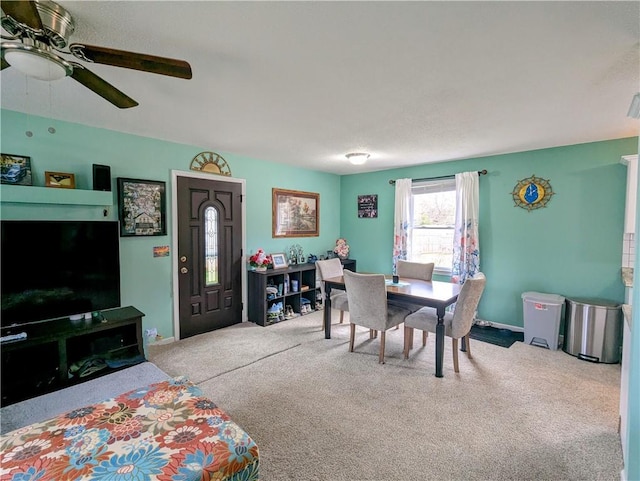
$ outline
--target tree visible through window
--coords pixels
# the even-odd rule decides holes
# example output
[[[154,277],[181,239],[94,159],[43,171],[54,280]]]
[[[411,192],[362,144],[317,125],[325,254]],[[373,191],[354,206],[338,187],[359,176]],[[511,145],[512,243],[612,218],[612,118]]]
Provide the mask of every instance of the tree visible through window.
[[[434,262],[437,270],[450,272],[452,265],[453,243],[455,220],[455,207],[456,203],[455,178],[439,180],[417,182],[412,185],[413,215],[413,220],[411,232],[409,260],[416,262]]]

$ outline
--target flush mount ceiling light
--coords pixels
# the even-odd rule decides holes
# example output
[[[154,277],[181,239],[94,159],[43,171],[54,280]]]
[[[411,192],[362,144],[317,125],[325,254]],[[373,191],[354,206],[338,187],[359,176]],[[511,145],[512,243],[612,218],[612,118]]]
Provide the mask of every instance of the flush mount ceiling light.
[[[633,118],[640,119],[640,93],[634,94],[627,116]]]
[[[350,162],[351,163],[355,165],[360,165],[364,164],[367,160],[369,158],[370,154],[366,153],[349,153],[345,155],[347,156],[346,157]]]

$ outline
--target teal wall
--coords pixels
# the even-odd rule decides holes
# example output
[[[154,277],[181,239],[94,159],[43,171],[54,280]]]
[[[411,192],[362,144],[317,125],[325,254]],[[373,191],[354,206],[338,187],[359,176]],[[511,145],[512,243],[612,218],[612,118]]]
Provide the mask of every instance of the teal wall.
[[[621,156],[638,152],[638,138],[634,138],[488,157],[342,177],[219,152],[231,166],[234,177],[247,179],[247,252],[263,247],[267,252],[280,252],[293,242],[301,244],[306,252],[321,253],[333,247],[336,237],[347,237],[360,271],[391,272],[394,190],[387,180],[405,177],[417,178],[451,174],[462,171],[488,169],[489,174],[480,178],[480,215],[481,269],[487,274],[488,284],[480,308],[480,318],[522,327],[522,291],[533,290],[575,296],[603,297],[623,301],[623,289],[620,277],[626,170],[619,162]],[[135,136],[2,110],[0,114],[0,151],[31,156],[35,185],[44,185],[44,170],[75,172],[78,189],[91,189],[91,163],[108,164],[112,169],[114,202],[106,219],[116,220],[115,177],[128,177],[167,181],[169,210],[171,204],[170,169],[187,171],[190,161],[199,151],[212,150],[216,147],[197,147]],[[157,327],[163,336],[173,336],[171,258],[152,258],[152,246],[171,244],[172,219],[168,219],[168,236],[147,238],[121,238],[122,305],[132,304],[145,312],[144,327]],[[320,238],[271,239],[271,187],[320,192]],[[1,203],[1,218],[68,219],[104,219],[101,207]],[[631,409],[640,400],[640,328],[640,310],[635,310],[632,337],[629,407],[629,452],[637,452],[640,442],[640,413]],[[510,194],[517,180],[534,175],[549,179],[556,193],[546,209],[530,212],[514,207]],[[357,219],[357,194],[379,194],[379,218]],[[632,456],[627,467],[627,479],[640,479],[640,458]],[[640,284],[640,256],[636,256],[635,285]],[[640,290],[635,289],[634,305],[640,305]],[[640,236],[636,236],[636,252],[640,252]],[[48,126],[56,127],[56,134],[48,134]],[[32,130],[35,136],[27,138],[24,131]],[[640,225],[640,201],[638,197],[638,225]]]
[[[637,153],[638,138],[624,139],[540,150],[347,176],[341,177],[341,233],[349,242],[353,258],[357,258],[359,271],[391,272],[392,266],[394,187],[387,181],[398,178],[421,178],[487,169],[488,174],[480,177],[480,268],[487,276],[487,285],[479,309],[479,317],[494,322],[516,326],[523,326],[521,293],[528,291],[555,293],[568,296],[605,298],[620,302],[624,301],[624,288],[621,281],[622,245],[626,184],[626,167],[620,163],[620,156]],[[518,180],[535,175],[549,180],[555,193],[547,207],[529,212],[514,205],[511,193]],[[378,193],[379,215],[377,219],[357,219],[357,195]]]
[[[103,216],[103,206],[52,205],[2,202],[0,212],[3,219],[56,219],[117,220],[116,177],[123,177],[147,179],[167,182],[167,212],[171,211],[172,200],[170,182],[171,170],[189,171],[191,159],[200,152],[214,150],[212,146],[200,147],[180,144],[147,138],[3,110],[1,114],[1,152],[31,156],[34,186],[44,186],[44,171],[72,172],[76,174],[76,189],[92,189],[92,163],[111,165],[113,201],[107,217]],[[340,176],[219,152],[229,164],[234,177],[246,180],[246,247],[249,254],[261,247],[267,252],[284,252],[287,246],[296,243],[303,247],[305,254],[320,253],[332,248],[339,233],[340,201]],[[168,215],[168,236],[130,238],[120,238],[121,260],[122,304],[135,306],[147,315],[143,320],[143,328],[156,327],[162,336],[173,336],[172,266],[170,257],[153,258],[153,246],[171,245],[173,221]],[[271,233],[271,187],[320,193],[320,237],[273,239]],[[57,131],[51,135],[47,129],[52,125]],[[35,134],[30,138],[25,135],[27,129]],[[29,187],[24,187],[25,197],[29,197]]]
[[[299,243],[307,253],[321,254],[332,248],[337,237],[346,236],[360,271],[390,272],[393,235],[394,188],[387,180],[405,177],[415,178],[445,175],[463,171],[487,169],[489,174],[480,178],[480,231],[481,267],[489,281],[479,309],[479,317],[498,323],[523,326],[521,293],[527,291],[558,293],[567,296],[598,297],[622,301],[624,293],[620,275],[626,178],[626,169],[619,161],[621,156],[638,152],[638,138],[623,139],[354,175],[338,176],[221,152],[231,167],[234,177],[246,179],[247,253],[262,247],[268,252],[283,252],[291,243]],[[32,158],[34,185],[44,185],[44,170],[75,172],[77,189],[91,189],[91,163],[110,165],[113,180],[114,202],[106,219],[117,219],[116,177],[128,177],[166,181],[168,190],[167,207],[171,207],[170,173],[171,169],[187,171],[192,158],[201,151],[214,149],[174,143],[2,110],[1,152],[27,155]],[[171,258],[152,258],[152,246],[170,245],[173,222],[169,215],[167,237],[121,238],[122,303],[134,305],[146,313],[145,327],[157,327],[163,336],[172,336],[172,309]],[[275,239],[271,237],[271,187],[320,192],[320,236],[311,238]],[[2,203],[0,214],[4,218],[103,219],[103,207]],[[529,212],[514,206],[510,193],[517,181],[533,174],[549,180],[555,193],[547,208]],[[360,194],[378,194],[379,216],[375,219],[358,219],[356,198]],[[54,135],[47,131],[49,125],[57,128]],[[25,135],[26,129],[33,131],[33,138]]]

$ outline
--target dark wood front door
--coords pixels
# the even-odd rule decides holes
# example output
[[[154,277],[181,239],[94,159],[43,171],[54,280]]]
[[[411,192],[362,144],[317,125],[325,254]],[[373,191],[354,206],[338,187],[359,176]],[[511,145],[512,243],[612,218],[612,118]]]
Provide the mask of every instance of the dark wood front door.
[[[185,177],[177,177],[179,312],[180,339],[228,326],[242,321],[242,208],[242,187],[240,183]]]

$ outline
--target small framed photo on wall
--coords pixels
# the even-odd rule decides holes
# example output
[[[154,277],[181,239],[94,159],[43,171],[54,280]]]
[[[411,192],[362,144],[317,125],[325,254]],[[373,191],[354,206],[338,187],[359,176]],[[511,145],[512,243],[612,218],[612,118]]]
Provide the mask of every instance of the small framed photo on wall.
[[[378,194],[368,194],[366,195],[358,195],[358,218],[378,218]]]

